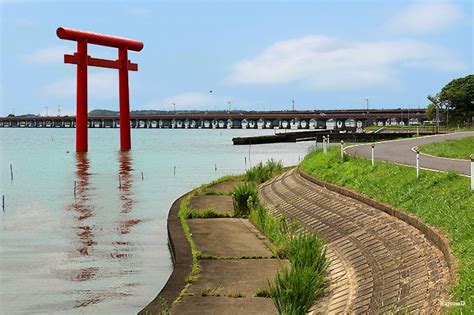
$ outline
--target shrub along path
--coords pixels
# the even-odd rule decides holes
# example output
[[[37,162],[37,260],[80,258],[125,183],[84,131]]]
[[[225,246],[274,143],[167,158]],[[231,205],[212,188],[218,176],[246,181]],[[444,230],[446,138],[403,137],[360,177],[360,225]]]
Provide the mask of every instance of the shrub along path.
[[[327,296],[320,300],[314,309],[318,313],[380,313],[400,310],[419,313],[437,313],[441,307],[439,302],[447,300],[447,294],[450,271],[443,255],[440,250],[426,239],[424,234],[412,226],[402,221],[366,204],[326,189],[306,179],[296,170],[291,170],[262,185],[259,190],[261,198],[265,201],[270,212],[284,214],[290,218],[296,218],[306,230],[314,232],[327,239],[328,255],[331,262],[329,269],[329,286]]]
[[[193,280],[179,301],[170,310],[170,314],[275,314],[276,310],[271,299],[267,297],[257,297],[268,291],[268,281],[273,279],[275,275],[284,265],[288,265],[288,261],[275,259],[267,246],[269,241],[246,219],[221,217],[215,218],[211,216],[204,218],[186,219],[191,232],[191,236],[199,252],[198,263],[200,269],[197,279]],[[232,215],[232,198],[229,194],[232,189],[238,182],[227,181],[210,187],[200,195],[193,196],[189,203],[191,213],[218,213],[224,215]]]

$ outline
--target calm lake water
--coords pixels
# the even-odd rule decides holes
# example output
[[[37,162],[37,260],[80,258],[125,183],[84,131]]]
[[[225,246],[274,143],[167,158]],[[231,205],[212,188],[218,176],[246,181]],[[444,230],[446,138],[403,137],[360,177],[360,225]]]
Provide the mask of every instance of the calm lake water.
[[[46,313],[127,314],[136,313],[152,300],[165,284],[172,270],[172,264],[167,243],[166,219],[170,205],[178,196],[199,185],[225,175],[241,173],[246,169],[245,156],[249,164],[249,146],[232,146],[231,137],[273,133],[273,131],[243,130],[132,130],[132,151],[124,153],[119,152],[119,131],[110,129],[89,129],[89,153],[79,155],[74,152],[75,129],[0,129],[0,194],[5,195],[5,210],[1,212],[0,243],[0,308],[2,313]],[[296,164],[311,147],[313,143],[255,145],[250,147],[250,164],[271,158],[281,160],[287,165]],[[13,182],[10,176],[10,163],[13,167]],[[77,191],[74,197],[74,182]],[[172,174],[176,165],[176,175]]]

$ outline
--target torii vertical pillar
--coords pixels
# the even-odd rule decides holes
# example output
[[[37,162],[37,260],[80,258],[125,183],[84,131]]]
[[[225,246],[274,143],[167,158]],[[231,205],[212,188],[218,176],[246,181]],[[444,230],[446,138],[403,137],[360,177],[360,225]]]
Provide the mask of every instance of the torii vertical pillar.
[[[73,55],[64,55],[64,63],[77,64],[77,94],[76,125],[76,152],[86,152],[88,149],[88,108],[87,101],[88,97],[87,86],[87,67],[91,66],[118,69],[119,73],[119,91],[120,113],[120,150],[131,150],[130,121],[129,90],[128,75],[128,71],[138,71],[138,66],[128,60],[128,51],[142,51],[144,44],[134,40],[63,28],[57,28],[57,36],[62,39],[77,41],[77,52]],[[108,60],[88,57],[87,44],[92,44],[111,47],[118,48],[118,60]]]
[[[128,68],[128,53],[126,48],[119,48],[119,62],[120,66],[119,71],[119,85],[120,119],[120,142],[121,150],[131,150],[130,120],[129,97]]]
[[[87,40],[82,40],[77,42],[78,47],[77,48],[78,60],[77,67],[76,110],[76,152],[88,152],[88,89],[87,84],[88,80],[87,65]]]

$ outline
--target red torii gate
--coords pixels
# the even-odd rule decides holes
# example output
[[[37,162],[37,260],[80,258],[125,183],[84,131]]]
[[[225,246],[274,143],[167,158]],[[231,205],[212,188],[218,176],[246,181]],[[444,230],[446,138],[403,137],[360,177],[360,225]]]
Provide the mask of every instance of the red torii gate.
[[[59,27],[56,32],[57,35],[60,39],[77,41],[77,52],[72,55],[64,55],[64,62],[77,65],[76,134],[76,152],[87,152],[88,148],[88,118],[87,66],[110,68],[119,70],[119,92],[120,114],[120,146],[121,150],[128,150],[131,148],[130,125],[129,92],[128,75],[128,71],[138,71],[138,65],[128,60],[128,50],[137,51],[141,51],[145,45],[142,42],[118,37],[87,32]],[[118,48],[118,60],[110,60],[88,57],[87,48],[88,43],[92,44],[111,47]]]

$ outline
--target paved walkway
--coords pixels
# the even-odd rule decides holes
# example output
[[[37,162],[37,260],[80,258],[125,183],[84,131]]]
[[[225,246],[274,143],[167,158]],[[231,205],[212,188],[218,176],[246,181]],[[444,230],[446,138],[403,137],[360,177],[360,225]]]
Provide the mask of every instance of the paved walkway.
[[[423,137],[418,138],[390,141],[375,144],[375,159],[399,163],[409,165],[416,165],[416,153],[411,150],[413,147],[429,143],[442,141],[462,138],[470,136],[474,136],[474,132],[461,132],[449,134]],[[444,171],[454,171],[461,174],[470,176],[470,161],[466,161],[441,158],[420,154],[420,167]],[[371,158],[371,144],[363,144],[345,149],[347,153],[361,156],[367,158]]]
[[[330,284],[327,295],[314,308],[314,313],[373,313],[392,312],[400,310],[418,313],[432,314],[440,311],[439,301],[444,297],[448,288],[449,270],[443,255],[420,231],[410,225],[366,204],[328,190],[303,178],[296,170],[291,170],[260,187],[260,192],[270,211],[277,213],[283,213],[289,217],[298,219],[304,228],[326,238],[328,245],[328,254],[331,261],[329,273]]]
[[[257,297],[257,293],[268,289],[268,281],[273,279],[278,271],[290,263],[286,260],[275,259],[268,246],[271,242],[257,230],[247,219],[233,218],[206,218],[204,219],[187,219],[192,237],[201,256],[198,262],[200,269],[199,275],[195,281],[191,282],[180,302],[172,307],[170,311],[171,314],[260,314],[266,315],[275,314],[276,310],[271,298]],[[227,181],[213,186],[208,189],[226,195],[198,195],[191,198],[190,207],[194,213],[211,209],[229,215],[233,215],[232,199],[229,194],[238,182]]]

